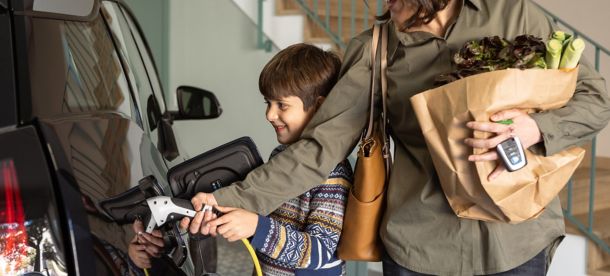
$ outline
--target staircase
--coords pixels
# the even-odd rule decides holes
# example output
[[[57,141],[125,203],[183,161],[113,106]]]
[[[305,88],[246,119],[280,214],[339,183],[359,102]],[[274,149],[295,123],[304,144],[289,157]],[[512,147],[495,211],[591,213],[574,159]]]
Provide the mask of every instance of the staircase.
[[[304,42],[314,44],[329,44],[334,49],[340,52],[345,48],[349,39],[355,36],[364,30],[370,28],[375,21],[375,16],[377,13],[378,6],[376,1],[369,1],[369,7],[364,0],[327,0],[323,1],[315,0],[276,0],[276,15],[283,15],[304,14],[304,27],[303,31],[304,37]]]
[[[569,234],[578,235],[587,237],[587,274],[593,276],[610,276],[610,157],[591,157],[592,148],[590,143],[587,147],[587,154],[583,162],[574,174],[572,183],[566,186],[560,194],[566,220],[566,229]],[[369,8],[365,5],[363,0],[275,0],[275,15],[292,15],[299,14],[304,15],[303,34],[305,42],[315,44],[328,44],[338,52],[342,52],[350,38],[369,28],[375,21],[375,17],[382,1],[368,0]],[[587,41],[587,47],[593,50],[595,69],[599,71],[602,53],[606,58],[610,57],[610,51],[597,43],[548,11],[541,7],[553,21],[563,29]],[[592,176],[596,178],[593,184],[590,180]],[[590,204],[590,198],[593,194],[593,204]],[[595,169],[591,169],[593,160]],[[593,186],[594,192],[590,193]]]
[[[587,153],[582,163],[573,176],[571,200],[569,198],[569,185],[560,193],[560,197],[566,218],[566,230],[569,234],[580,235],[589,233],[589,222],[591,218],[593,224],[590,232],[596,236],[589,238],[597,239],[607,246],[610,244],[610,158],[604,157],[596,157],[595,184],[593,193],[591,193],[591,143],[585,146]],[[589,275],[604,276],[610,276],[610,255],[598,244],[589,239],[587,246],[587,271]],[[590,207],[590,195],[593,194],[593,203]],[[592,213],[589,212],[589,208],[592,208]]]

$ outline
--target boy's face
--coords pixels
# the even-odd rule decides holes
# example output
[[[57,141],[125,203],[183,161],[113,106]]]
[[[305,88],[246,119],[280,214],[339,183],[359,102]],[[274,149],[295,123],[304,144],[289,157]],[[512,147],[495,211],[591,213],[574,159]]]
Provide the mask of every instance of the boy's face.
[[[276,100],[266,99],[267,106],[266,115],[267,120],[271,123],[275,130],[278,142],[281,144],[290,144],[295,142],[299,139],[302,132],[309,121],[317,109],[317,105],[310,107],[308,111],[304,111],[302,99],[296,96],[288,96]]]

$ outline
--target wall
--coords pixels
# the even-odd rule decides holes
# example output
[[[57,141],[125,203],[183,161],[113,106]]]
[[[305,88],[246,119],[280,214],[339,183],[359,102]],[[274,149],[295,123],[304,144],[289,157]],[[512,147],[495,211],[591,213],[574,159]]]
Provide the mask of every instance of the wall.
[[[174,95],[178,85],[190,85],[209,90],[216,94],[223,108],[223,113],[219,119],[196,121],[174,121],[174,128],[177,135],[178,142],[183,144],[189,151],[183,154],[180,158],[190,157],[241,136],[251,136],[258,146],[264,161],[277,144],[273,130],[265,120],[264,113],[266,107],[258,89],[258,76],[261,69],[277,50],[268,53],[256,48],[256,25],[231,1],[180,0],[170,2],[170,44],[169,67],[170,75],[169,82],[170,92]],[[170,106],[175,104],[175,95],[169,100]]]
[[[271,40],[276,45],[281,49],[285,48],[290,45],[304,41],[303,40],[303,17],[299,15],[287,15],[275,16],[275,0],[265,0],[262,5],[263,13],[263,31]],[[258,0],[234,0],[235,4],[254,22],[257,22],[258,14]]]

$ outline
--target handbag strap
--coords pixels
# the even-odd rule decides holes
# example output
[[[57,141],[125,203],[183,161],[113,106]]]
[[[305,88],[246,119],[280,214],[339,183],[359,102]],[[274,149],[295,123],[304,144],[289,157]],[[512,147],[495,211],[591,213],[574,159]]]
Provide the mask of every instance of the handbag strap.
[[[387,109],[386,105],[387,95],[387,78],[386,74],[387,68],[387,51],[388,29],[386,24],[375,24],[373,28],[373,37],[371,41],[371,72],[370,99],[370,109],[367,127],[365,134],[365,139],[370,139],[374,133],[375,97],[376,69],[377,64],[376,59],[379,44],[380,44],[380,69],[382,101],[381,126],[383,129],[382,133],[383,137],[383,155],[387,162],[386,165],[386,171],[389,176],[389,162],[390,158],[389,147],[389,138],[387,135]],[[381,38],[381,43],[379,43],[380,38]]]

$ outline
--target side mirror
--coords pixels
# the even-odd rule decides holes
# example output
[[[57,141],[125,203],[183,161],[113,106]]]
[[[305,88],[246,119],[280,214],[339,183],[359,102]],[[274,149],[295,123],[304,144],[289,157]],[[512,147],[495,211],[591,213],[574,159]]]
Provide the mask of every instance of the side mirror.
[[[212,92],[194,87],[188,86],[180,86],[177,90],[178,111],[172,114],[174,120],[206,119],[211,119],[219,117],[222,113],[222,109],[216,97]]]

